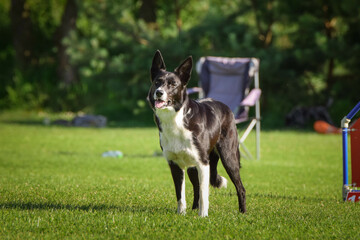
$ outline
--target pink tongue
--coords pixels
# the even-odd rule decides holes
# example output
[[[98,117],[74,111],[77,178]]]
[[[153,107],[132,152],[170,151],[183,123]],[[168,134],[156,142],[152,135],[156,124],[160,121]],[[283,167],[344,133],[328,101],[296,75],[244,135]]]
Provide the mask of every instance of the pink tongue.
[[[156,100],[155,103],[155,107],[158,108],[162,108],[165,104],[165,102],[163,101]]]

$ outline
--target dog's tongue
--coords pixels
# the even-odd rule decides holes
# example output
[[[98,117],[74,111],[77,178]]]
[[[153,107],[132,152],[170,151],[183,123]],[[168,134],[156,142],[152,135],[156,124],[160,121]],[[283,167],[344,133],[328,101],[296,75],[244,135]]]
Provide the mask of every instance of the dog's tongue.
[[[157,108],[161,108],[166,104],[165,101],[157,100],[155,102],[155,107]]]

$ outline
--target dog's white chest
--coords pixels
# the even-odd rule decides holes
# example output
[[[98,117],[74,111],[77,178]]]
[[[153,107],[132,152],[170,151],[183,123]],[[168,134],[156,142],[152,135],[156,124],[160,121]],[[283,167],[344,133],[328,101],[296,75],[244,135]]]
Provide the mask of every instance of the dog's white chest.
[[[177,112],[166,109],[168,110],[157,111],[157,115],[161,123],[160,141],[163,151],[164,156],[168,161],[172,161],[177,164],[180,168],[185,169],[186,167],[195,166],[198,161],[198,152],[193,142],[192,134],[189,130],[184,127],[183,120],[184,115],[183,113],[183,109],[181,109]]]

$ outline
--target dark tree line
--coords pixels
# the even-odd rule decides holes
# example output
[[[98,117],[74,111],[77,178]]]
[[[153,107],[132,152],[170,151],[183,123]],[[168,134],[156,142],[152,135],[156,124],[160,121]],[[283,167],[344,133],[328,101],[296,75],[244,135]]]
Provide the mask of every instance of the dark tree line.
[[[209,0],[200,1],[190,0],[126,0],[122,1],[102,0],[67,0],[51,1],[29,0],[13,0],[0,3],[0,66],[1,70],[0,109],[19,108],[42,109],[57,111],[71,110],[76,111],[84,109],[119,119],[128,116],[148,113],[145,98],[148,87],[148,70],[152,55],[156,49],[161,49],[167,61],[175,66],[187,55],[193,55],[195,60],[204,55],[239,57],[253,56],[261,58],[261,86],[263,90],[262,108],[267,118],[278,121],[294,106],[325,104],[330,98],[335,100],[329,111],[336,119],[359,100],[360,30],[360,6],[355,0],[333,1],[328,0],[314,1],[246,0],[231,1]],[[195,86],[197,77],[194,72],[191,84]]]

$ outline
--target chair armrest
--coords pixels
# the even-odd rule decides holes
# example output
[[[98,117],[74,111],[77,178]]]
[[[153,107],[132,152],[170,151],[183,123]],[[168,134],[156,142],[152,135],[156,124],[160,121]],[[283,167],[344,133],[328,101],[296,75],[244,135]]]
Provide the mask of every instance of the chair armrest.
[[[198,87],[194,87],[192,88],[188,88],[187,90],[187,94],[191,94],[198,93],[202,92],[202,88]]]
[[[261,89],[257,88],[253,88],[249,93],[243,100],[240,104],[240,106],[254,106],[257,100],[260,98],[261,94]]]

